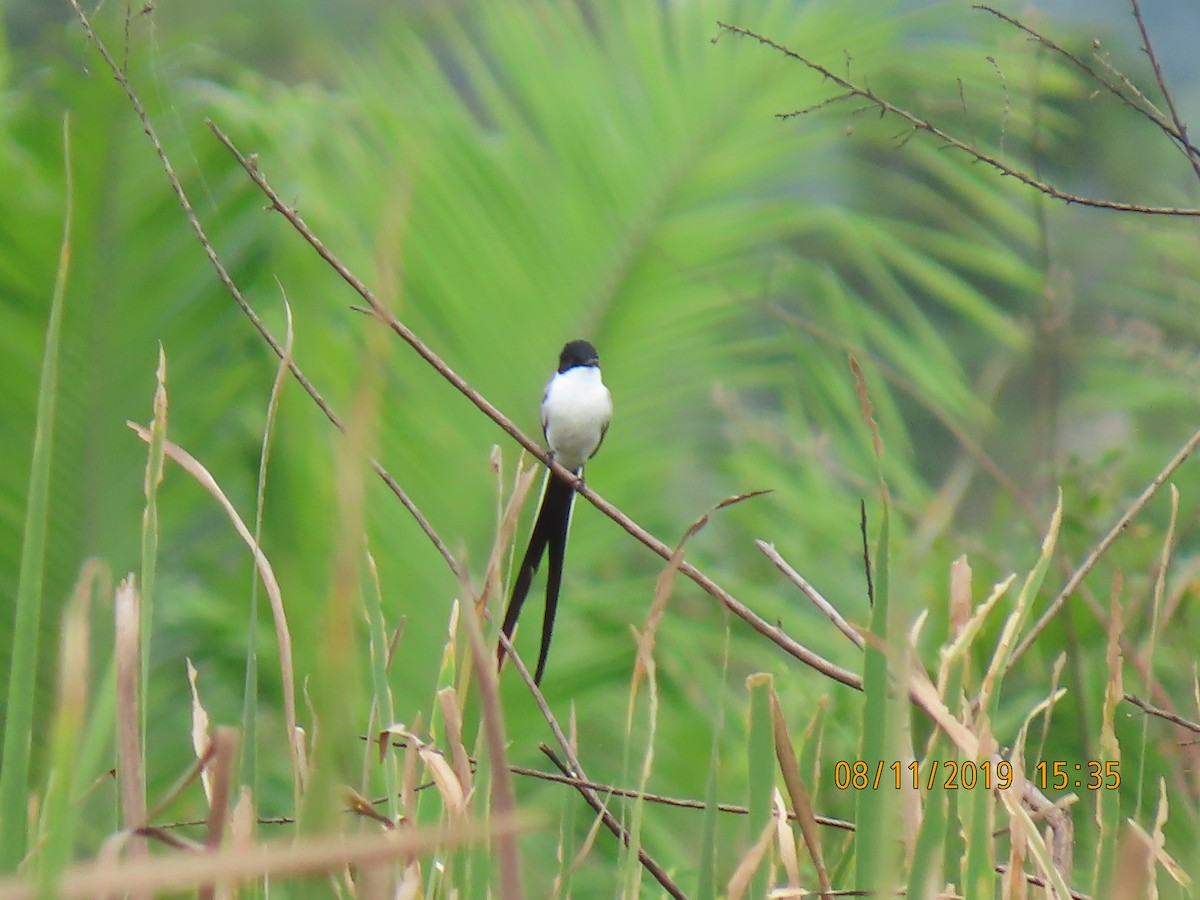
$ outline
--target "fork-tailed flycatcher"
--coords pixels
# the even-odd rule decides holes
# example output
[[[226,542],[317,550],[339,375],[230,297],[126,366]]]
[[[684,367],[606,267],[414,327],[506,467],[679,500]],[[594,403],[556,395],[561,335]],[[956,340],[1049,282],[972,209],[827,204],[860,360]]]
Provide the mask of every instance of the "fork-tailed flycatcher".
[[[611,394],[602,382],[597,350],[588,341],[576,340],[566,344],[561,352],[557,371],[547,384],[541,406],[541,422],[550,454],[556,462],[577,475],[601,445],[612,415]],[[529,543],[515,579],[502,628],[503,634],[510,640],[534,575],[547,549],[549,558],[542,639],[534,680],[539,684],[544,673],[562,579],[564,555],[575,491],[573,485],[549,471],[546,477],[540,506]],[[498,663],[503,664],[505,651],[502,643],[498,651]]]

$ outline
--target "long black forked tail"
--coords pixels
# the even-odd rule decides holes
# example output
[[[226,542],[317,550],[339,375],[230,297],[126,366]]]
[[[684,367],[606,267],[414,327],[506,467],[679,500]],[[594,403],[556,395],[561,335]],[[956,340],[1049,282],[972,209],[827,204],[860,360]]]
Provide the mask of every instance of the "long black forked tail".
[[[511,639],[534,576],[540,564],[543,555],[549,548],[549,564],[541,645],[534,680],[539,685],[543,675],[552,634],[562,577],[566,542],[575,491],[571,485],[550,473],[528,546],[517,573],[501,630],[507,639]],[[505,655],[505,647],[500,643],[497,653],[498,665],[502,665]]]

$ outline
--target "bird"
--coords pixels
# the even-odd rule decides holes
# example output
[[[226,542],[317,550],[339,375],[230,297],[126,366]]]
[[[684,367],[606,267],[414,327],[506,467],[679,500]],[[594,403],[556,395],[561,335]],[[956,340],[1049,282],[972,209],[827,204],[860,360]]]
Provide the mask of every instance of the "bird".
[[[580,475],[586,462],[595,455],[604,440],[613,412],[611,394],[603,382],[596,348],[586,340],[574,340],[565,344],[560,353],[557,370],[547,384],[541,405],[541,424],[551,458],[573,474]],[[502,627],[504,637],[511,639],[534,576],[544,554],[549,556],[542,637],[534,681],[540,685],[545,669],[562,580],[564,555],[575,493],[574,485],[549,470],[546,475],[540,504],[529,542],[514,581]],[[506,650],[502,642],[498,648],[497,665],[503,665]]]

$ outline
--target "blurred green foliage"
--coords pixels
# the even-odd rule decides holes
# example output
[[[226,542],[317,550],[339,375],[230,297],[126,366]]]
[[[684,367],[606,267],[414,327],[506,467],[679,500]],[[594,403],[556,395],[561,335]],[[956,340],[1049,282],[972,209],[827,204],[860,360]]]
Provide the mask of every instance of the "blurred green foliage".
[[[739,4],[366,4],[347,15],[327,4],[280,5],[210,18],[166,2],[129,20],[128,68],[225,266],[280,337],[285,293],[296,317],[296,360],[338,411],[356,401],[370,320],[349,310],[356,297],[277,216],[202,125],[209,116],[234,138],[335,253],[486,397],[535,435],[539,392],[563,341],[586,335],[599,347],[616,408],[612,430],[587,475],[595,488],[669,543],[725,495],[768,487],[773,493],[721,512],[690,545],[689,556],[758,611],[818,651],[857,671],[861,657],[776,574],[752,540],[770,540],[854,622],[867,621],[857,508],[874,497],[875,464],[845,356],[863,365],[886,448],[882,467],[893,492],[893,587],[944,627],[949,560],[968,552],[978,586],[1031,565],[1059,481],[1066,489],[1062,558],[1077,562],[1196,426],[1199,250],[1194,226],[1057,205],[851,101],[781,121],[774,114],[818,106],[837,90],[792,60],[717,30],[722,18],[764,33],[983,147],[1078,193],[1185,206],[1198,192],[1159,132],[1002,24],[943,7],[916,13],[886,4],[758,1]],[[214,278],[129,107],[65,13],[49,22],[22,9],[0,99],[0,493],[0,597],[13,596],[40,349],[61,228],[61,117],[69,112],[75,137],[76,231],[66,324],[43,630],[57,631],[58,608],[86,555],[99,555],[119,574],[137,566],[144,450],[123,421],[148,419],[158,343],[167,354],[172,438],[199,457],[249,518],[273,360]],[[151,793],[172,780],[190,754],[184,655],[195,660],[213,719],[238,720],[250,567],[246,552],[211,500],[170,466],[159,500],[162,522],[151,692]],[[732,629],[729,684],[770,669],[790,718],[801,723],[828,693],[827,745],[853,753],[860,698],[774,653],[687,582],[679,582],[657,646],[662,705],[654,791],[701,796],[717,697],[729,698],[727,756],[742,754],[745,692],[720,690],[725,629]],[[556,709],[573,708],[592,777],[621,779],[624,691],[635,651],[627,628],[644,620],[661,562],[585,505],[577,509],[547,692]],[[377,454],[478,580],[492,545],[498,498],[488,453],[499,443],[506,485],[516,463],[514,444],[398,341],[389,357]],[[338,536],[334,431],[294,384],[286,386],[268,488],[264,542],[288,602],[300,680],[313,671]],[[366,504],[388,617],[408,619],[392,675],[400,721],[429,708],[457,582],[394,498],[372,479]],[[1104,686],[1103,627],[1080,603],[1011,676],[997,726],[1012,728],[1045,691],[1049,661],[1068,648],[1071,694],[1057,713],[1046,758],[1087,759]],[[1135,609],[1147,603],[1167,511],[1154,504],[1086,584],[1105,606],[1113,568],[1122,567]],[[1183,603],[1153,662],[1168,695],[1184,702],[1200,622]],[[546,727],[519,685],[504,679],[513,761],[533,764]],[[673,810],[647,817],[645,843],[685,861],[700,817]],[[1185,467],[1175,590],[1194,596],[1197,519]],[[267,772],[262,812],[284,813],[291,792],[284,765]],[[269,665],[260,738],[284,757]],[[1176,841],[1198,835],[1195,793],[1173,808]],[[105,40],[123,46],[123,10],[113,5],[98,16]],[[814,797],[820,813],[847,813],[853,801],[826,788]],[[524,803],[555,803],[557,787],[521,785]],[[747,786],[729,773],[717,794],[734,801]],[[1144,639],[1150,618],[1133,613],[1131,639]],[[723,821],[729,842],[746,841],[741,821]],[[0,617],[0,672],[12,639]],[[1155,749],[1151,775],[1172,770]],[[40,655],[48,688],[52,643]],[[265,617],[262,652],[274,657]],[[1006,476],[990,475],[981,448]]]

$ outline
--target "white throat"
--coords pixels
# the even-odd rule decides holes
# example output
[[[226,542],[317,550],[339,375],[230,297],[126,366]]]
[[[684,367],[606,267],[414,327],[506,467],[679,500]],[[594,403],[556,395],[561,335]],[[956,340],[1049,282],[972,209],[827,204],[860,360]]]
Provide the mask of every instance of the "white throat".
[[[594,366],[576,366],[564,372],[556,373],[547,386],[542,406],[542,421],[547,442],[557,461],[571,471],[578,472],[599,446],[612,414],[611,395],[603,383],[599,368]]]

